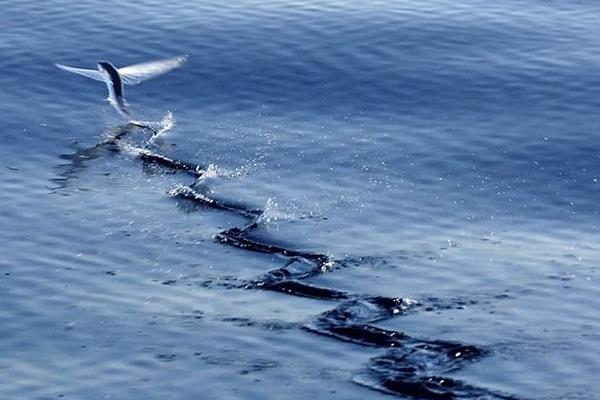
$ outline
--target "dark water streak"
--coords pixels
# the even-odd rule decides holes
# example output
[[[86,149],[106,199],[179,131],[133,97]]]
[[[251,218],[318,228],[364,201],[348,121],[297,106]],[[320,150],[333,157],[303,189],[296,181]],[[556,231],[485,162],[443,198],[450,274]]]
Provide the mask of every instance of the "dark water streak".
[[[333,270],[336,261],[325,255],[291,249],[266,242],[255,241],[251,237],[252,232],[258,228],[263,211],[221,201],[196,192],[194,188],[197,179],[201,178],[206,168],[199,165],[166,157],[142,147],[133,146],[123,139],[133,130],[129,127],[116,131],[92,148],[78,151],[71,157],[63,157],[72,161],[72,167],[67,169],[59,182],[64,184],[77,171],[83,170],[85,162],[99,156],[99,150],[107,146],[115,150],[124,150],[129,153],[133,152],[143,163],[151,163],[172,171],[190,174],[196,180],[185,189],[179,188],[168,192],[172,197],[187,200],[203,207],[234,213],[248,219],[250,223],[242,228],[232,227],[221,232],[214,237],[222,244],[249,251],[275,255],[288,259],[284,266],[271,271],[256,279],[236,285],[229,284],[228,288],[269,290],[297,296],[330,301],[343,301],[340,305],[319,315],[303,327],[307,331],[360,345],[392,349],[385,354],[371,359],[365,371],[356,375],[352,381],[369,388],[395,395],[434,400],[469,399],[494,400],[516,400],[520,398],[467,384],[462,381],[440,376],[455,371],[485,355],[486,351],[475,346],[440,340],[426,340],[412,337],[403,332],[383,329],[371,324],[409,313],[424,306],[429,311],[435,308],[436,304],[424,305],[408,299],[350,294],[333,289],[314,286],[302,281]],[[455,304],[444,304],[443,308],[460,307],[462,302]],[[292,268],[300,264],[305,268]]]

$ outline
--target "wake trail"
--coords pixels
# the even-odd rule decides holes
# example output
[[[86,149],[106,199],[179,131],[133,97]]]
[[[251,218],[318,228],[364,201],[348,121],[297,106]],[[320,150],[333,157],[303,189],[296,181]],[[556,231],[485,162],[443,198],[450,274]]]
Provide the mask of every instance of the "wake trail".
[[[200,207],[237,215],[246,220],[245,226],[227,228],[215,235],[215,240],[224,245],[251,252],[273,255],[285,260],[284,266],[269,271],[254,279],[246,280],[233,277],[206,281],[201,284],[206,287],[223,287],[227,289],[268,290],[295,296],[339,303],[335,307],[318,315],[301,327],[308,332],[358,345],[389,350],[384,354],[371,358],[366,367],[353,376],[353,382],[370,389],[404,398],[408,396],[415,399],[514,400],[524,399],[452,379],[446,375],[488,355],[488,351],[477,346],[442,340],[433,340],[414,337],[407,333],[378,327],[375,323],[421,311],[459,309],[463,308],[464,300],[453,302],[436,299],[423,303],[407,298],[374,296],[367,294],[352,294],[332,288],[316,286],[306,282],[312,278],[363,262],[362,258],[351,260],[336,260],[324,254],[292,249],[268,240],[254,238],[253,235],[269,217],[265,213],[272,212],[269,201],[264,209],[250,208],[240,204],[219,200],[204,192],[199,191],[196,184],[207,174],[214,173],[214,168],[171,158],[155,152],[145,147],[137,146],[124,140],[131,131],[130,126],[94,148],[96,152],[99,147],[109,145],[138,158],[144,163],[150,163],[172,171],[189,175],[195,180],[189,185],[180,185],[168,191],[168,195],[181,201],[192,202]],[[164,132],[172,127],[170,113],[161,121]],[[144,123],[142,127],[149,130],[153,136],[160,135]],[[372,262],[365,258],[364,263]]]

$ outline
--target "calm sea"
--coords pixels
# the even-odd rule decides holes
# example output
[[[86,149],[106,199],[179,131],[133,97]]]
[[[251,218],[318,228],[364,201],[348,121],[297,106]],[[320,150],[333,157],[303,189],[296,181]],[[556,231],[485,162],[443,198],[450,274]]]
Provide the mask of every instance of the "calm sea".
[[[249,282],[290,262],[287,257],[224,245],[214,238],[219,232],[248,223],[239,213],[200,206],[169,196],[169,191],[196,178],[148,163],[117,147],[91,149],[122,122],[107,102],[105,85],[54,68],[54,62],[90,69],[104,59],[120,66],[182,54],[190,55],[184,67],[125,91],[133,112],[144,120],[158,120],[171,110],[177,125],[150,144],[139,130],[126,140],[167,157],[210,167],[197,189],[217,200],[266,211],[251,235],[262,243],[330,256],[334,269],[301,280],[303,284],[345,293],[352,299],[409,298],[423,305],[408,315],[368,322],[375,329],[400,332],[423,341],[451,341],[485,350],[482,356],[455,369],[444,363],[432,372],[490,392],[454,392],[458,399],[493,398],[499,392],[521,399],[596,399],[600,390],[600,251],[598,245],[600,198],[600,3],[596,1],[513,0],[351,1],[333,0],[220,1],[0,0],[0,397],[6,399],[388,399],[381,385],[358,378],[389,349],[306,330],[321,315],[344,306],[344,300],[306,297],[275,290],[246,289],[236,282]],[[424,366],[407,356],[405,368]]]

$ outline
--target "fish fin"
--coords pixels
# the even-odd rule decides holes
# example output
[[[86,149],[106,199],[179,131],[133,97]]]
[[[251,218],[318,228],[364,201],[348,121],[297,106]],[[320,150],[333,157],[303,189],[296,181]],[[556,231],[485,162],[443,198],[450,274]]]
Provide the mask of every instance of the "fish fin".
[[[188,56],[179,56],[171,58],[142,63],[120,68],[118,70],[123,82],[128,85],[136,85],[148,79],[161,75],[174,69],[182,65],[187,60]]]
[[[98,81],[107,82],[106,78],[104,76],[100,71],[94,70],[84,69],[71,67],[56,63],[55,62],[55,66],[63,70],[84,76]]]

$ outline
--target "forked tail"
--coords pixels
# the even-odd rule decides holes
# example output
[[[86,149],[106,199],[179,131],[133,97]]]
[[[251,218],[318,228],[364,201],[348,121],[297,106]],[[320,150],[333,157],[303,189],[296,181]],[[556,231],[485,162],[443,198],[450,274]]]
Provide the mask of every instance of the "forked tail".
[[[130,119],[128,123],[133,126],[138,127],[149,130],[152,134],[151,139],[153,139],[167,131],[171,129],[175,124],[175,120],[172,113],[169,111],[159,122],[147,121],[142,121]]]

